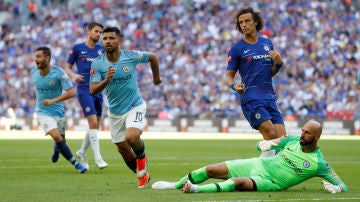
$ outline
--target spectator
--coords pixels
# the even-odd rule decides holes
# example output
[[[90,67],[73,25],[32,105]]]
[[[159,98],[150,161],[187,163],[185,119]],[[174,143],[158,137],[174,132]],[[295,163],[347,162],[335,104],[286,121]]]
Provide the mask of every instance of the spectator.
[[[21,113],[19,118],[32,117],[35,98],[29,78],[29,72],[34,63],[32,54],[38,45],[49,45],[53,51],[52,65],[64,66],[68,52],[73,44],[86,40],[83,24],[92,21],[119,26],[125,34],[124,49],[143,49],[159,53],[160,71],[164,73],[165,85],[163,92],[166,98],[159,96],[160,88],[149,88],[150,72],[145,68],[139,68],[139,86],[146,101],[150,100],[154,107],[148,115],[154,117],[164,110],[168,111],[172,117],[187,116],[206,118],[212,115],[223,117],[240,118],[227,114],[233,110],[239,110],[237,106],[228,107],[233,102],[240,103],[239,97],[228,94],[228,89],[222,85],[224,80],[222,73],[226,65],[228,48],[241,37],[234,29],[228,18],[233,15],[232,11],[247,5],[247,3],[230,0],[225,1],[220,4],[198,1],[171,1],[167,0],[151,1],[128,1],[124,2],[96,0],[90,4],[72,0],[64,3],[52,1],[48,1],[46,9],[42,9],[39,3],[36,13],[37,20],[18,18],[24,22],[1,27],[0,56],[0,114],[4,114],[11,103],[17,103],[15,111]],[[319,1],[301,0],[276,2],[263,0],[250,3],[264,14],[266,25],[262,34],[272,38],[273,43],[279,44],[280,51],[288,68],[284,68],[280,74],[273,79],[276,92],[284,116],[300,117],[300,108],[308,103],[320,101],[324,103],[323,108],[328,110],[343,110],[341,106],[354,107],[353,103],[359,102],[359,91],[355,91],[353,82],[356,78],[356,73],[360,67],[360,41],[357,40],[360,33],[360,17],[354,3],[337,4],[332,1]],[[76,118],[83,117],[75,98],[65,102],[68,117]],[[21,10],[24,1],[14,1],[10,3],[1,0],[1,9],[7,11],[18,3]],[[310,35],[314,40],[309,40]]]

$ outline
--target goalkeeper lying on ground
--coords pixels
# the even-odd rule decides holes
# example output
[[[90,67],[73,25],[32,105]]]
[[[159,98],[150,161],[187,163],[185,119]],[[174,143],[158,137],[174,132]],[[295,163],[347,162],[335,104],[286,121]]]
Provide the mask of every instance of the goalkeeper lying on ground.
[[[298,184],[313,177],[320,177],[324,179],[323,184],[325,189],[331,193],[347,192],[348,188],[326,162],[317,144],[322,132],[321,123],[311,120],[303,126],[301,136],[289,136],[267,141],[266,140],[260,141],[257,145],[257,150],[266,151],[270,149],[282,149],[276,156],[264,158],[241,159],[228,161],[203,167],[193,171],[178,181],[176,182],[169,182],[161,181],[155,182],[152,186],[153,189],[181,189],[184,193],[205,192],[230,192],[235,190],[244,191],[274,191],[283,190]],[[202,185],[195,185],[205,181],[210,178],[223,179],[227,181]]]

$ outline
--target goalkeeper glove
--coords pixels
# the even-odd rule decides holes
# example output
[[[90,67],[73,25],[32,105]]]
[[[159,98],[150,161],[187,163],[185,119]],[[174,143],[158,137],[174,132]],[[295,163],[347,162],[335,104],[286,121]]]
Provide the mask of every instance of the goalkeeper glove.
[[[334,185],[324,180],[322,180],[322,183],[325,189],[326,190],[331,193],[336,194],[334,193],[338,193],[342,191],[340,186]]]
[[[263,140],[258,143],[258,148],[263,152],[270,150],[271,147],[273,146],[277,146],[277,143],[273,142],[275,141],[269,140]]]

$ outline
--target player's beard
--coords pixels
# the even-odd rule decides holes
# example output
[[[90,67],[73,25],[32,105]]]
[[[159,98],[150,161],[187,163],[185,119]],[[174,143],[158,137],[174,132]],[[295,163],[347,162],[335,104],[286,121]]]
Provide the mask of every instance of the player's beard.
[[[305,140],[305,139],[301,137],[300,141],[300,145],[302,146],[306,146],[311,145],[315,142],[315,137],[311,137],[313,138],[310,140]]]
[[[45,69],[47,65],[44,63],[41,63],[37,64],[37,69],[41,69],[39,70]]]
[[[108,54],[110,54],[114,53],[116,49],[114,47],[110,46],[105,46],[105,49]]]

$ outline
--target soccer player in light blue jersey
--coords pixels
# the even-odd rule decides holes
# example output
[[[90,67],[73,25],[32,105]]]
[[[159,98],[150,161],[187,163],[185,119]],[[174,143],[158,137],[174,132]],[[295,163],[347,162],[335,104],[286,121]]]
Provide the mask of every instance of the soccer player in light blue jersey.
[[[356,89],[359,90],[360,90],[360,70],[358,70],[356,80]]]
[[[302,128],[301,136],[291,136],[283,137],[271,140],[262,140],[257,145],[257,150],[266,151],[272,148],[281,149],[277,155],[266,158],[261,158],[241,159],[228,161],[203,167],[193,171],[176,182],[171,182],[161,181],[155,182],[152,186],[153,189],[180,189],[185,193],[225,192],[238,191],[278,191],[287,189],[316,176],[324,179],[322,182],[325,189],[331,193],[347,192],[348,188],[345,184],[326,161],[317,144],[320,138],[322,131],[321,123],[310,119]],[[202,185],[197,185],[209,179],[210,178],[222,179],[226,181]]]
[[[64,117],[65,109],[62,101],[69,99],[75,95],[75,90],[69,77],[62,68],[55,66],[50,66],[51,52],[49,48],[44,46],[42,46],[36,49],[35,60],[37,68],[31,70],[31,77],[35,87],[36,99],[36,112],[40,126],[44,129],[45,133],[51,136],[55,142],[55,150],[52,159],[54,163],[58,161],[58,151],[81,173],[84,173],[87,169],[77,162],[70,149],[65,141],[65,119]]]
[[[102,114],[103,98],[101,93],[94,95],[91,94],[89,89],[90,73],[91,63],[104,52],[103,46],[97,43],[100,39],[103,28],[103,24],[92,22],[87,25],[86,30],[88,37],[86,42],[76,44],[69,53],[69,55],[65,69],[66,73],[77,83],[77,95],[80,106],[81,105],[84,115],[87,119],[89,127],[82,144],[81,149],[76,152],[76,154],[82,164],[89,170],[89,165],[86,154],[87,150],[90,144],[94,155],[96,167],[103,169],[109,165],[104,161],[100,152],[99,140],[98,137],[97,132]],[[72,67],[76,62],[77,73],[72,71]]]
[[[145,125],[146,104],[141,96],[137,83],[136,66],[140,63],[145,63],[150,62],[150,66],[153,74],[153,82],[156,86],[162,82],[159,71],[158,60],[155,53],[121,49],[120,46],[123,41],[123,36],[120,30],[115,27],[108,27],[103,30],[103,38],[102,42],[105,49],[105,53],[93,61],[91,68],[90,90],[92,94],[97,94],[104,90],[109,103],[110,133],[111,131],[112,141],[117,147],[118,151],[122,156],[126,164],[133,172],[137,174],[138,182],[138,187],[142,188],[147,186],[150,179],[147,169],[147,161],[145,153],[145,146],[140,137]]]
[[[286,135],[285,127],[283,118],[276,104],[277,97],[272,86],[272,76],[276,75],[284,64],[281,56],[274,48],[271,40],[261,36],[258,33],[264,26],[263,18],[259,12],[255,12],[250,6],[239,10],[234,19],[238,31],[243,34],[243,38],[232,46],[228,54],[228,66],[226,72],[226,85],[236,92],[240,94],[241,100],[241,107],[244,115],[252,127],[260,132],[265,140],[275,139]],[[235,76],[238,71],[241,77],[241,82],[235,82]],[[275,153],[269,153],[270,156]]]

